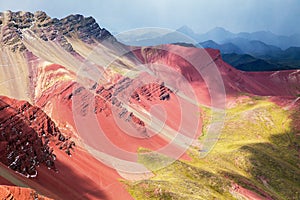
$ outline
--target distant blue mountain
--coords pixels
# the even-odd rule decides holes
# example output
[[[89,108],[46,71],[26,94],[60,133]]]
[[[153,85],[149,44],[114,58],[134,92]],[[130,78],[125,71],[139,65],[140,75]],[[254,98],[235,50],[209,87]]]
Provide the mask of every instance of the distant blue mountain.
[[[247,54],[237,54],[233,53],[229,54],[222,54],[222,57],[224,61],[228,63],[232,66],[240,70],[247,71],[270,71],[285,70],[296,69],[300,69],[300,58],[298,53],[298,57],[293,56],[292,58],[286,58],[285,56],[288,52],[284,51],[282,55],[279,57],[266,59],[258,58],[252,56]],[[299,46],[298,48],[297,46],[298,50],[292,49],[293,53],[300,50]]]
[[[247,54],[243,54],[243,55],[233,53],[231,54],[223,54],[222,57],[223,60],[233,66],[237,69],[245,71],[273,71],[287,69],[293,69],[293,67],[287,67],[275,62],[271,62],[267,60],[256,58]]]
[[[242,54],[244,53],[239,47],[232,43],[219,44],[215,42],[212,40],[210,40],[206,41],[198,44],[201,44],[197,47],[209,48],[218,49],[224,54],[236,53],[237,54]]]
[[[267,31],[258,31],[260,32],[247,33],[245,32],[239,33],[235,36],[239,38],[244,38],[250,40],[258,40],[270,45],[277,46],[283,49],[287,49],[288,47],[299,46],[300,46],[300,34],[296,34],[289,36],[282,36],[271,33],[273,32]]]
[[[262,31],[251,33],[242,32],[237,34],[228,31],[223,28],[218,27],[211,30],[204,34],[196,34],[193,30],[186,26],[183,26],[176,31],[186,35],[187,35],[197,41],[202,41],[197,45],[198,47],[219,49],[222,54],[223,60],[238,69],[245,71],[272,71],[294,69],[300,69],[300,34],[296,34],[291,36],[279,36],[268,31]]]
[[[192,38],[192,39],[196,41],[200,41],[201,39],[199,34],[195,33],[192,29],[185,25],[181,27],[176,30],[176,31],[185,35]]]
[[[230,32],[223,28],[219,27],[213,29],[203,34],[195,33],[192,29],[187,26],[183,26],[173,32],[171,31],[163,34],[154,32],[139,32],[135,35],[131,33],[126,35],[125,33],[119,38],[117,37],[120,41],[130,45],[146,46],[150,46],[162,44],[173,44],[191,47],[195,46],[198,47],[219,49],[225,62],[226,62],[238,69],[246,71],[271,71],[293,69],[300,69],[300,35],[295,34],[291,36],[279,36],[267,31],[262,31],[251,33],[242,32],[237,34]]]
[[[150,34],[149,37],[144,37],[148,34],[136,35],[132,34],[122,37],[120,41],[130,45],[150,46],[155,45],[163,44],[180,43],[190,43],[194,44],[206,42],[211,40],[220,45],[221,48],[225,49],[230,48],[227,45],[231,43],[239,48],[243,51],[250,44],[248,43],[253,43],[249,48],[253,47],[258,48],[257,52],[266,50],[271,52],[276,51],[276,46],[284,50],[290,47],[300,47],[300,34],[296,34],[289,36],[283,36],[277,35],[269,31],[261,31],[250,33],[245,32],[237,33],[233,33],[221,27],[217,27],[203,34],[195,33],[190,27],[186,26],[182,26],[173,32],[169,32],[165,34],[161,35]],[[246,52],[253,52],[253,49],[246,49]],[[221,46],[225,44],[225,47]]]
[[[281,53],[283,51],[280,48],[272,45],[268,45],[260,41],[256,40],[249,40],[242,38],[235,38],[228,40],[227,43],[219,44],[221,45],[217,46],[212,42],[210,42],[206,41],[199,44],[207,48],[215,48],[220,49],[221,53],[225,54],[228,53],[247,54],[258,57],[264,57],[268,55],[273,55],[275,56]]]
[[[203,34],[198,34],[193,31],[193,30],[186,26],[184,26],[178,29],[177,30],[177,31],[185,34],[199,42],[204,42],[209,40],[213,40],[215,42],[219,44],[231,43],[235,44],[232,40],[239,38],[245,39],[251,41],[253,40],[262,42],[268,45],[271,45],[276,46],[282,49],[286,49],[290,47],[300,47],[300,34],[296,34],[289,36],[283,36],[277,35],[269,31],[261,31],[250,33],[245,32],[241,32],[236,34],[229,31],[221,27],[217,27]]]
[[[218,43],[222,44],[222,40],[223,41],[226,39],[230,39],[235,37],[235,34],[230,32],[225,29],[220,27],[217,27],[203,34],[200,34],[199,36],[200,40],[198,41],[204,42],[202,41],[212,40]]]

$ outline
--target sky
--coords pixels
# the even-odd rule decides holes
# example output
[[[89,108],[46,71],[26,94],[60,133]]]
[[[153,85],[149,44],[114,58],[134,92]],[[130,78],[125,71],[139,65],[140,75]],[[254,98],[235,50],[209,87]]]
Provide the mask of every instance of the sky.
[[[175,30],[184,25],[186,25],[198,33],[203,33],[215,27],[222,27],[235,33],[242,32],[251,32],[263,30],[283,35],[290,35],[296,33],[300,33],[300,28],[299,24],[300,18],[300,0],[104,0],[8,0],[0,0],[0,11],[8,10],[17,11],[21,10],[33,12],[39,10],[45,11],[49,16],[54,17],[61,18],[71,14],[82,14],[86,16],[92,16],[96,19],[100,26],[105,28],[112,32],[118,32],[125,31],[137,28],[154,27],[166,28]]]

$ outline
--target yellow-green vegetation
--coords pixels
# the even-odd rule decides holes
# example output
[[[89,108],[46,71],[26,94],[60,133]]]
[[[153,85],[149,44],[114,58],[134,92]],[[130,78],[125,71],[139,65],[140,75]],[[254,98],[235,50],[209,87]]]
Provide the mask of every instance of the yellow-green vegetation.
[[[273,199],[300,199],[300,162],[299,157],[300,145],[300,141],[295,128],[297,124],[294,119],[299,119],[299,111],[285,110],[264,98],[249,98],[240,103],[233,108],[227,110],[225,122],[222,132],[218,141],[211,152],[205,158],[199,159],[199,150],[190,148],[189,154],[193,161],[187,161],[179,160],[161,169],[152,172],[156,175],[152,178],[147,180],[132,182],[127,182],[129,192],[136,199],[227,199],[243,199],[243,197],[231,190],[233,182],[238,184],[245,188],[254,192],[263,197],[270,197]],[[159,154],[155,160],[154,154],[141,154],[139,161],[150,169],[155,165],[155,161],[160,162],[162,158]],[[208,110],[204,111],[204,133],[207,126],[211,123]]]

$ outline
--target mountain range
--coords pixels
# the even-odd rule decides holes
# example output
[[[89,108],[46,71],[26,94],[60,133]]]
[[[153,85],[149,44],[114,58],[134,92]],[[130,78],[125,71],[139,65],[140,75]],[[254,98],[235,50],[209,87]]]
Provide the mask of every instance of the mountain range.
[[[238,38],[240,39],[234,39],[229,43],[219,44],[211,40],[204,42],[200,43],[201,48],[208,48],[219,49],[221,52],[224,60],[230,64],[238,69],[245,71],[271,71],[293,69],[300,69],[300,47],[291,47],[285,50],[281,50],[279,47],[271,46],[259,41],[251,41],[244,39]],[[233,61],[238,59],[238,62]]]
[[[284,50],[290,47],[300,47],[300,34],[294,34],[290,36],[277,35],[269,31],[260,31],[251,33],[243,32],[237,33],[233,33],[221,27],[217,27],[203,34],[195,33],[192,29],[187,26],[182,26],[175,31],[167,30],[161,31],[160,34],[153,35],[148,38],[143,38],[135,37],[135,41],[130,40],[126,35],[120,34],[121,35],[116,37],[122,42],[132,45],[143,45],[141,46],[155,45],[169,43],[183,42],[198,43],[204,42],[208,40],[212,40],[219,44],[230,43],[231,41],[243,39],[250,41],[259,41],[268,45],[276,46]],[[131,36],[136,36],[136,34],[132,32]]]
[[[217,27],[203,34],[198,34],[196,33],[188,27],[184,26],[178,29],[177,30],[177,31],[185,34],[194,39],[198,42],[203,42],[208,40],[212,40],[218,43],[222,44],[231,42],[232,40],[239,39],[245,39],[251,41],[259,41],[264,43],[268,45],[271,45],[276,46],[282,49],[286,49],[290,47],[299,47],[300,45],[300,34],[294,34],[290,36],[277,35],[269,31],[260,31],[251,33],[243,32],[237,33],[233,33],[223,28],[219,27]]]
[[[268,31],[262,31],[251,33],[242,32],[236,34],[219,27],[213,29],[203,34],[196,33],[187,26],[183,26],[175,31],[170,31],[164,32],[160,30],[159,34],[153,30],[148,34],[137,35],[132,31],[129,37],[122,33],[116,37],[121,41],[127,44],[136,45],[147,46],[163,44],[179,44],[187,46],[188,44],[202,48],[211,48],[220,50],[226,62],[227,62],[238,69],[246,71],[271,71],[292,69],[296,69],[300,68],[300,34],[296,34],[289,36],[280,36]],[[231,61],[239,59],[238,65]],[[251,62],[246,59],[248,56],[252,57]],[[131,38],[135,38],[135,40],[131,40]]]
[[[107,30],[99,26],[95,19],[78,14],[70,15],[61,19],[52,18],[42,11],[33,13],[22,11],[17,12],[5,11],[0,14],[0,166],[0,198],[30,200],[37,199],[108,199],[136,200],[173,199],[177,200],[224,199],[298,199],[300,192],[300,172],[299,168],[300,148],[300,101],[300,70],[284,70],[256,72],[240,71],[226,62],[224,58],[239,65],[254,62],[257,58],[243,54],[224,54],[218,49],[196,47],[185,41],[154,46],[132,46],[124,44]],[[290,60],[298,57],[297,47],[283,50]],[[139,33],[143,41],[146,33]],[[238,47],[232,43],[227,49]],[[261,43],[253,44],[266,48]],[[173,36],[168,42],[180,36]]]

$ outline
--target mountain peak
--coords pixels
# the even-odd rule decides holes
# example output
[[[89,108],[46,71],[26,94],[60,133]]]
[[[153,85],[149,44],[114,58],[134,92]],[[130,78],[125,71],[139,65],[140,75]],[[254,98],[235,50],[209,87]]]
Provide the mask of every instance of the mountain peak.
[[[228,32],[229,31],[222,27],[218,27],[218,26],[214,28],[213,27],[212,31],[224,31]]]
[[[222,34],[226,33],[224,34],[234,34],[222,27],[216,27],[207,32],[208,33]]]
[[[186,25],[184,25],[182,26],[175,31],[177,31],[181,33],[188,34],[188,35],[191,34],[195,34],[195,33],[191,28]]]
[[[222,42],[224,39],[225,38],[230,38],[234,37],[234,34],[221,27],[216,27],[212,29],[206,33],[202,35],[201,36],[201,41],[213,40],[214,41],[218,43]]]
[[[109,37],[113,38],[111,34],[105,29],[99,26],[96,21],[93,17],[85,17],[79,14],[71,15],[61,19],[51,18],[43,11],[38,11],[34,13],[27,12],[21,11],[15,12],[9,11],[5,11],[2,13],[0,13],[0,27],[2,28],[1,35],[2,35],[0,43],[5,46],[7,46],[13,51],[24,51],[26,48],[22,40],[22,36],[25,31],[31,31],[38,37],[45,41],[51,40],[59,42],[66,50],[72,51],[72,47],[68,43],[65,37],[70,37],[74,35],[80,39],[85,42],[91,43],[95,40],[101,41]]]

